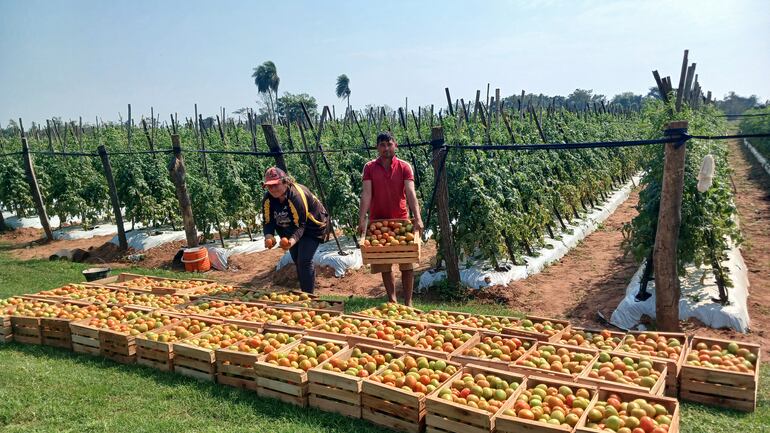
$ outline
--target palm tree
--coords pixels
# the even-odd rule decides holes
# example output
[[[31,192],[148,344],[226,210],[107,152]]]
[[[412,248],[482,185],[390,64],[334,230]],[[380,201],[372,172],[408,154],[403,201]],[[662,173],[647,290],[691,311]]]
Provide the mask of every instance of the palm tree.
[[[269,103],[269,110],[275,117],[275,104],[278,98],[278,87],[280,82],[275,65],[272,61],[267,61],[258,67],[253,69],[253,73],[252,76],[260,94],[267,95]],[[273,98],[273,93],[275,94],[275,98]]]
[[[350,97],[351,91],[349,87],[349,78],[344,74],[337,76],[336,89],[336,96],[341,99],[346,97],[347,101],[347,110],[349,113],[350,107],[350,103],[349,99]]]

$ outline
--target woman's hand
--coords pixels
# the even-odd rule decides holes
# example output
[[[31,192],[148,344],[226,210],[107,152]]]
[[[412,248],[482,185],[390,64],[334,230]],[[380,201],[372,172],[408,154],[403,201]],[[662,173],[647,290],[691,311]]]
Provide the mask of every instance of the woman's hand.
[[[296,244],[296,240],[293,238],[282,238],[280,242],[280,247],[284,250],[288,250]]]

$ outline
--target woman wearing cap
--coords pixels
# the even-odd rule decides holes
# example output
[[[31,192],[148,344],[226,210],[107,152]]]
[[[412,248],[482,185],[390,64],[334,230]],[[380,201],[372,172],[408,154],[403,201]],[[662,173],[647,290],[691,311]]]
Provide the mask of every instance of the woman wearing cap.
[[[269,249],[278,243],[282,249],[288,250],[296,266],[301,290],[308,293],[314,293],[315,274],[312,259],[319,245],[323,241],[328,225],[328,214],[323,205],[307,187],[296,182],[278,167],[271,167],[266,172],[263,187],[267,189],[262,202],[265,242],[265,247]],[[276,231],[281,238],[280,242],[276,242],[274,235]]]

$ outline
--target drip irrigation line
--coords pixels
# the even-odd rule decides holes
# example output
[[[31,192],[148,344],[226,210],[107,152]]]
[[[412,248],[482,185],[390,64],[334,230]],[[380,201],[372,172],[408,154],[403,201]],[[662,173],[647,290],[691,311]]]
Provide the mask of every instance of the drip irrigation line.
[[[691,135],[687,135],[688,138],[711,140],[733,139],[742,138],[765,138],[770,137],[770,133],[758,133],[756,134],[739,134],[735,135],[713,136]]]
[[[533,144],[513,144],[491,145],[446,145],[449,147],[464,150],[512,150],[516,151],[533,150],[562,150],[579,149],[602,148],[614,148],[640,146],[670,143],[675,143],[688,140],[684,137],[682,138],[669,138],[645,140],[635,140],[611,142],[593,142],[571,143]]]
[[[715,116],[718,117],[755,117],[766,116],[770,116],[770,113],[756,113],[752,114],[728,114]]]
[[[476,144],[461,145],[446,144],[442,147],[446,149],[450,148],[462,150],[499,151],[503,150],[520,151],[549,150],[565,150],[603,148],[616,148],[655,145],[669,143],[675,143],[679,145],[691,139],[712,140],[718,140],[748,138],[770,138],[770,133],[743,134],[714,136],[700,135],[692,135],[684,133],[682,135],[668,138],[641,140],[631,140],[604,142],[550,143],[542,144],[519,144],[513,143],[484,145]],[[277,152],[264,152],[224,150],[182,149],[183,152],[210,154],[236,155],[265,157],[274,157]],[[364,147],[362,148],[338,149],[323,149],[282,151],[281,154],[308,154],[331,153],[359,153],[368,149],[376,149],[376,147]],[[72,156],[99,157],[98,153],[71,152],[30,151],[31,154],[46,156]],[[119,151],[107,152],[111,155],[127,155],[172,153],[173,149],[165,149],[161,150],[135,151]],[[431,145],[430,141],[398,146],[401,147],[413,147]],[[0,154],[1,157],[19,155],[23,153],[19,151]]]
[[[30,154],[42,156],[63,156],[86,157],[98,157],[99,155],[98,153],[76,152],[61,152],[39,151],[29,151]]]

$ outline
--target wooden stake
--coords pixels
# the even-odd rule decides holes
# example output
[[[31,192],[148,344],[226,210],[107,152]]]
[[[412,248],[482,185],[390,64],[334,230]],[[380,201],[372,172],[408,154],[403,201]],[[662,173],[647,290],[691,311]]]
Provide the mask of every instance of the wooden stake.
[[[657,329],[663,331],[675,331],[679,329],[679,314],[680,284],[677,269],[677,248],[681,219],[682,200],[684,183],[684,170],[686,150],[686,143],[666,143],[665,148],[665,159],[659,213],[654,246],[653,265],[655,270],[656,298],[656,313]],[[666,136],[675,139],[680,137],[687,132],[688,122],[670,122],[665,132]]]
[[[27,139],[21,126],[21,119],[19,123],[21,130],[22,151],[27,181],[30,188],[37,213],[46,236],[46,243],[54,240],[47,213],[37,180],[35,173],[34,166]]]
[[[460,277],[458,259],[454,244],[449,215],[449,205],[448,192],[445,165],[440,163],[445,156],[441,154],[447,152],[443,147],[445,142],[443,128],[439,126],[432,129],[433,165],[435,174],[437,181],[436,204],[440,234],[439,238],[446,265],[448,281],[451,287],[460,288]],[[431,222],[426,220],[425,225]]]
[[[102,162],[103,167],[108,186],[111,202],[112,205],[118,232],[119,247],[121,251],[126,251],[128,247],[126,235],[124,228],[124,224],[116,187],[108,154],[104,145],[100,144],[97,149]]]
[[[172,143],[173,155],[168,167],[173,182],[176,188],[176,195],[179,202],[188,248],[198,247],[198,239],[197,230],[191,206],[191,202],[187,188],[185,178],[186,174],[184,162],[181,149],[179,135],[175,133],[171,135]]]
[[[689,50],[685,50],[684,52],[679,84],[678,87],[675,106],[677,112],[681,110],[681,105],[684,92],[684,88],[686,79],[688,60],[688,56]]]
[[[281,146],[276,135],[273,125],[268,123],[263,123],[261,126],[264,135],[268,146],[275,159],[276,166],[285,172],[287,172],[287,169]]]

